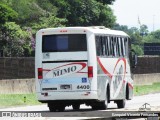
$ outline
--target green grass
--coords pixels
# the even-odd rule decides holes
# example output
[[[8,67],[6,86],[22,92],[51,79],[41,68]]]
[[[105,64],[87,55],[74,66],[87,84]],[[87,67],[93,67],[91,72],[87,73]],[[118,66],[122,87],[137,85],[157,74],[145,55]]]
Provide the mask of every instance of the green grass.
[[[134,95],[143,95],[151,93],[156,93],[160,92],[160,83],[155,83],[151,85],[134,86]]]
[[[0,94],[0,108],[15,106],[19,106],[32,105],[36,105],[41,104],[40,101],[39,103],[36,97],[36,94]]]

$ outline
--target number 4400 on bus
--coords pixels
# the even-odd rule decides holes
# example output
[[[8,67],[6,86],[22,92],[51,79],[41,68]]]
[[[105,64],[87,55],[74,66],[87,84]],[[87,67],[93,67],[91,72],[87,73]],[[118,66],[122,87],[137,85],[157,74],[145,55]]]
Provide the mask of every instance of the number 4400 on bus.
[[[91,27],[72,27],[52,28],[42,29],[37,32],[36,37],[36,46],[35,65],[36,87],[36,92],[38,97],[38,101],[43,103],[47,103],[50,111],[64,111],[66,106],[72,106],[74,110],[80,109],[80,105],[83,104],[90,106],[95,110],[102,110],[106,109],[109,102],[114,101],[117,105],[118,108],[124,108],[126,100],[132,99],[133,95],[133,81],[131,73],[133,67],[135,67],[137,62],[137,57],[133,53],[131,49],[131,44],[130,37],[125,33],[121,31],[111,30],[107,28],[99,26]]]

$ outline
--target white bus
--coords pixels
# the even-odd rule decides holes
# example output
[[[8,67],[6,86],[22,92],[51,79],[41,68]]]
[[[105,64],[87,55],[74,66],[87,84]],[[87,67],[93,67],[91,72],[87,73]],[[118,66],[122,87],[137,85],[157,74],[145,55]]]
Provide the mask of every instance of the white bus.
[[[135,62],[131,60],[130,38],[127,34],[121,31],[111,30],[104,27],[63,27],[61,28],[54,28],[42,29],[37,32],[36,37],[36,48],[35,65],[36,87],[36,91],[39,101],[43,103],[48,103],[49,111],[61,111],[65,110],[65,107],[72,105],[74,110],[78,110],[81,104],[85,104],[92,107],[92,109],[98,110],[102,110],[107,108],[107,104],[113,101],[117,104],[118,108],[124,108],[126,100],[132,99],[133,93],[133,80],[131,77],[131,63],[133,67]]]

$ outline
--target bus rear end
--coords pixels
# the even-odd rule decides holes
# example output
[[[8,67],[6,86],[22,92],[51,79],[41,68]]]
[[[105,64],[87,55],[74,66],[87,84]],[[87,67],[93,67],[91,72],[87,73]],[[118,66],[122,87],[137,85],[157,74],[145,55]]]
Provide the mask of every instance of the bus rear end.
[[[91,84],[90,79],[92,79],[93,75],[93,66],[89,66],[88,63],[87,40],[87,36],[86,31],[81,29],[79,30],[71,30],[67,29],[63,30],[59,28],[55,29],[43,30],[41,30],[37,33],[36,40],[36,61],[35,59],[36,65],[36,89],[38,96],[38,100],[41,102],[48,103],[48,108],[49,106],[50,111],[63,110],[64,110],[65,106],[67,106],[72,105],[74,109],[79,109],[80,104],[84,102],[95,97],[94,95],[90,94],[91,88]]]

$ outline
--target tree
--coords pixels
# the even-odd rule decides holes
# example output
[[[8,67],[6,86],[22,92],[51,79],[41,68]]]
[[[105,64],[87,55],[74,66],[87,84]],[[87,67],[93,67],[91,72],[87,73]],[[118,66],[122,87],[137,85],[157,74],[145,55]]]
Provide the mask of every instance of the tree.
[[[0,5],[0,18],[1,24],[0,22],[1,27],[0,34],[0,42],[1,46],[5,51],[5,55],[8,56],[23,56],[26,49],[30,54],[31,48],[31,43],[34,49],[35,40],[34,35],[37,31],[38,30],[42,28],[52,27],[67,26],[105,26],[111,28],[112,28],[115,23],[115,17],[111,9],[108,5],[109,4],[114,3],[112,2],[116,0],[59,0],[19,0],[17,3],[17,0],[1,0]]]
[[[107,27],[111,27],[114,25],[115,21],[115,16],[114,16],[112,11],[108,5],[104,5],[94,0],[60,0],[62,1],[56,0],[52,1],[50,0],[52,3],[53,4],[58,8],[57,15],[58,18],[65,18],[67,19],[66,26],[91,26],[102,25]]]
[[[138,45],[136,45],[132,44],[131,46],[134,51],[135,51],[138,56],[145,54],[144,53],[142,47],[141,47]]]
[[[15,22],[6,22],[3,26],[4,31],[5,31],[2,36],[1,41],[0,43],[4,51],[4,56],[9,57],[13,56],[11,57],[23,56],[24,54],[24,48],[28,48],[29,50],[30,46],[30,41],[28,32],[22,30],[19,25],[15,24]]]
[[[143,42],[148,43],[160,43],[160,30],[156,30],[156,31],[150,33],[146,36],[144,37]]]
[[[139,34],[139,29],[135,27],[130,27],[132,28],[128,29],[128,33],[129,35],[134,34]]]
[[[34,35],[37,31],[38,30],[43,28],[47,28],[56,27],[65,26],[62,24],[65,24],[66,20],[67,19],[62,19],[58,18],[51,14],[47,17],[42,17],[40,18],[38,23],[33,23],[31,24],[32,26],[31,30],[32,28],[32,32]]]
[[[148,32],[148,27],[147,26],[143,24],[143,25],[140,26],[140,35],[143,36],[147,35],[149,31]]]
[[[13,21],[17,19],[18,17],[17,11],[16,13],[12,8],[11,8],[6,5],[0,3],[0,26],[6,22],[11,21]]]
[[[151,34],[154,38],[155,39],[159,40],[156,42],[160,42],[160,30],[156,30],[158,31],[151,32]]]
[[[36,23],[40,21],[38,20],[42,17],[46,17],[50,14],[48,13],[56,14],[57,8],[50,3],[49,0],[18,0],[18,3],[17,0],[6,0],[8,1],[3,0],[2,2],[8,5],[9,6],[18,13],[19,17],[18,18],[15,22],[22,26],[31,26],[30,22],[31,23],[35,22]]]
[[[139,29],[135,27],[127,28],[129,27],[125,25],[121,25],[117,24],[114,26],[114,29],[123,31],[127,33],[130,37],[132,46],[131,46],[137,54],[138,55],[143,55],[143,45],[144,41],[143,43],[144,36],[141,36],[140,31],[146,31],[147,33],[147,29],[146,25],[141,26],[141,29]]]
[[[100,2],[104,4],[114,4],[112,3],[116,0],[97,0],[95,1]]]
[[[113,29],[118,30],[124,31],[124,32],[128,33],[129,31],[128,26],[126,25],[120,25],[117,23],[116,23],[113,28]]]

